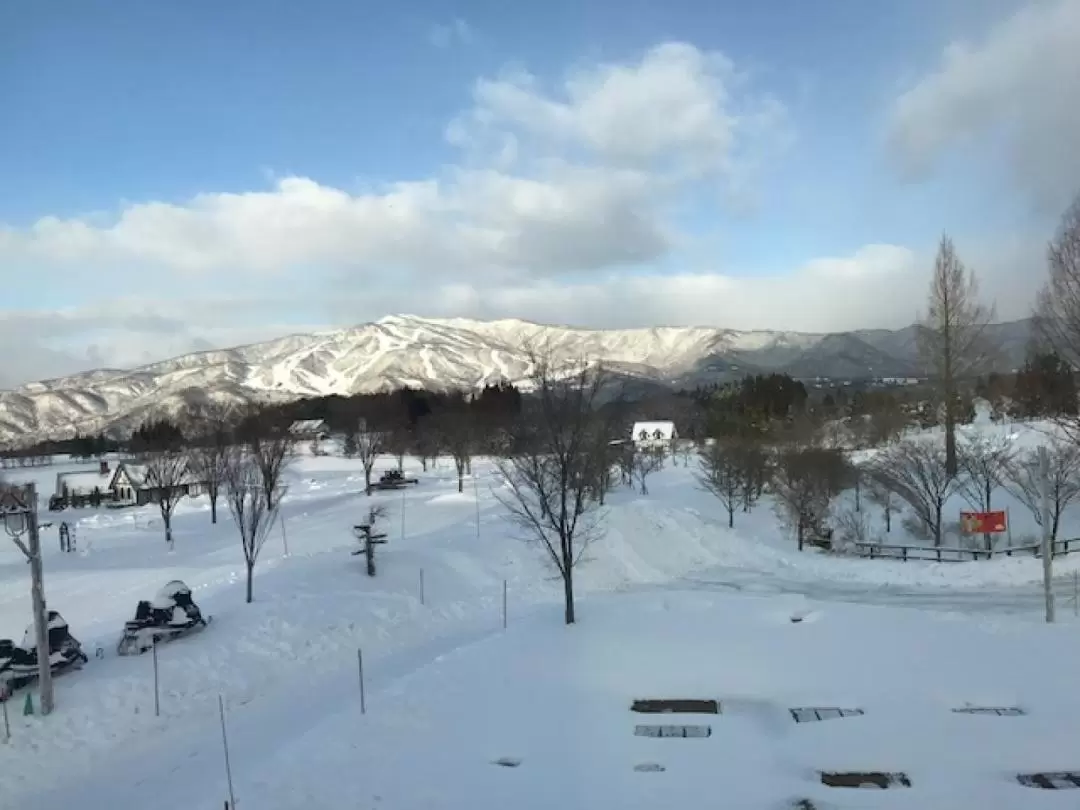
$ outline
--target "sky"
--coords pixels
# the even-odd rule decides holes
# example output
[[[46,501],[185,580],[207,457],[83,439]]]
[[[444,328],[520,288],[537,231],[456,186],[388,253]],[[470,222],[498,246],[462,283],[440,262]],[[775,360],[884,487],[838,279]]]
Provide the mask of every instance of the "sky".
[[[399,3],[261,0],[82,0],[77,3],[0,2],[0,387],[102,366],[126,367],[182,353],[367,322],[393,313],[437,317],[513,318],[597,328],[695,325],[822,332],[910,325],[923,309],[936,245],[948,232],[1001,320],[1025,317],[1045,274],[1045,245],[1080,184],[1080,0],[760,0],[552,0],[532,4],[482,0],[405,0]]]

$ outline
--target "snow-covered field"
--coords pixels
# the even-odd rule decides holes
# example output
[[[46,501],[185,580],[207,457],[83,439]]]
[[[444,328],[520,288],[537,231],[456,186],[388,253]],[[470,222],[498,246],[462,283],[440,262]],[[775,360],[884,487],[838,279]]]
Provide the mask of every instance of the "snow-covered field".
[[[359,463],[335,457],[302,457],[290,469],[283,518],[258,563],[254,605],[243,604],[243,557],[226,509],[213,527],[205,498],[182,503],[175,518],[176,550],[169,554],[155,507],[50,514],[44,536],[48,606],[62,613],[92,659],[83,670],[56,679],[58,711],[48,718],[22,716],[22,696],[10,703],[11,740],[0,748],[0,808],[139,807],[220,808],[226,795],[218,714],[219,694],[227,703],[236,792],[240,808],[668,805],[683,797],[758,808],[806,795],[827,807],[856,806],[1014,807],[1053,803],[1056,794],[1013,786],[1010,772],[1079,766],[1060,736],[1080,719],[1069,685],[1077,668],[1071,595],[1080,556],[1058,559],[1062,627],[1039,626],[1041,563],[1032,557],[944,564],[854,559],[797,551],[767,502],[737,517],[733,532],[719,503],[696,486],[692,468],[671,465],[650,479],[648,497],[624,488],[610,496],[605,534],[580,572],[580,625],[564,629],[557,610],[561,591],[537,548],[522,541],[503,517],[491,464],[479,460],[461,495],[449,463],[425,474],[413,489],[366,498]],[[154,716],[152,656],[118,658],[114,646],[136,603],[173,578],[185,579],[213,623],[204,632],[160,648],[160,715]],[[727,700],[708,740],[656,740],[634,737],[630,698],[682,696]],[[12,545],[0,543],[0,636],[20,638],[30,618],[27,566]],[[914,788],[877,794],[831,790],[813,782],[814,769],[861,767],[909,771]],[[376,579],[367,577],[350,531],[374,502],[387,508]],[[813,704],[863,707],[867,715],[804,726],[785,717],[785,708]],[[949,710],[966,702],[1024,706],[1030,714],[1016,718],[955,715]],[[75,522],[79,552],[61,554],[55,528],[62,519]],[[363,648],[370,711],[359,717],[356,649]],[[56,467],[32,471],[43,492],[51,492]],[[1014,425],[1018,443],[1039,441],[1039,430]],[[502,582],[507,581],[509,627],[502,631]],[[490,765],[501,756],[521,758],[517,769]],[[645,761],[665,765],[663,773],[634,772]],[[1070,514],[1063,535],[1080,535]],[[790,623],[793,609],[808,613],[803,623]],[[1014,524],[1031,519],[1015,505]]]

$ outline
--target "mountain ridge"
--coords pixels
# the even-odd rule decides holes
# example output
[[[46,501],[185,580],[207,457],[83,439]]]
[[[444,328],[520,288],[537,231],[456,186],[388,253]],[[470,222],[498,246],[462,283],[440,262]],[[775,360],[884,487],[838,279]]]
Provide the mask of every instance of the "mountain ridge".
[[[61,438],[80,432],[128,431],[153,413],[172,413],[200,398],[280,401],[312,396],[361,394],[407,386],[435,390],[473,388],[503,381],[518,383],[529,377],[529,346],[550,351],[557,362],[587,359],[603,362],[639,380],[677,388],[741,377],[748,373],[784,373],[801,378],[917,377],[920,372],[915,352],[916,325],[897,330],[869,329],[835,333],[664,326],[610,330],[547,325],[516,319],[425,318],[413,315],[388,315],[378,320],[341,329],[288,335],[263,342],[191,353],[129,369],[99,369],[28,383],[0,393],[0,441],[9,443],[37,438]],[[1026,349],[1030,320],[992,325],[995,341],[1003,346],[1003,369],[1018,366]]]

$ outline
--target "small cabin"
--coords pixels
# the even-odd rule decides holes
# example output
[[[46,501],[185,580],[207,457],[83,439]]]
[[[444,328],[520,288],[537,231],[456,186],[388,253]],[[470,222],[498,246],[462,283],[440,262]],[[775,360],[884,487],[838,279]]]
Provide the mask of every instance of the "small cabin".
[[[631,440],[637,448],[642,449],[672,448],[678,437],[674,421],[645,421],[643,422],[635,422],[631,431]]]

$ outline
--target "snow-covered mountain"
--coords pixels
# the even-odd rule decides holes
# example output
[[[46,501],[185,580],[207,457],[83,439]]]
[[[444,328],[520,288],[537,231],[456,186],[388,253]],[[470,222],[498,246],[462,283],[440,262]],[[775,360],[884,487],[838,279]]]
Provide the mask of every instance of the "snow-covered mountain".
[[[391,316],[353,328],[301,335],[230,349],[191,354],[129,370],[104,369],[25,385],[0,394],[0,440],[9,441],[38,436],[62,436],[108,428],[125,429],[137,425],[152,413],[172,413],[193,400],[209,397],[239,401],[372,392],[406,386],[436,390],[477,387],[502,381],[521,382],[530,374],[529,348],[550,350],[557,361],[598,360],[628,377],[663,385],[693,385],[761,371],[782,371],[798,377],[894,376],[917,373],[912,330],[872,330],[831,335],[773,331],[741,331],[703,327],[614,330],[587,330],[510,320],[485,321]],[[1011,348],[1006,365],[1015,364],[1015,350],[1028,330],[1025,321],[998,326]]]

